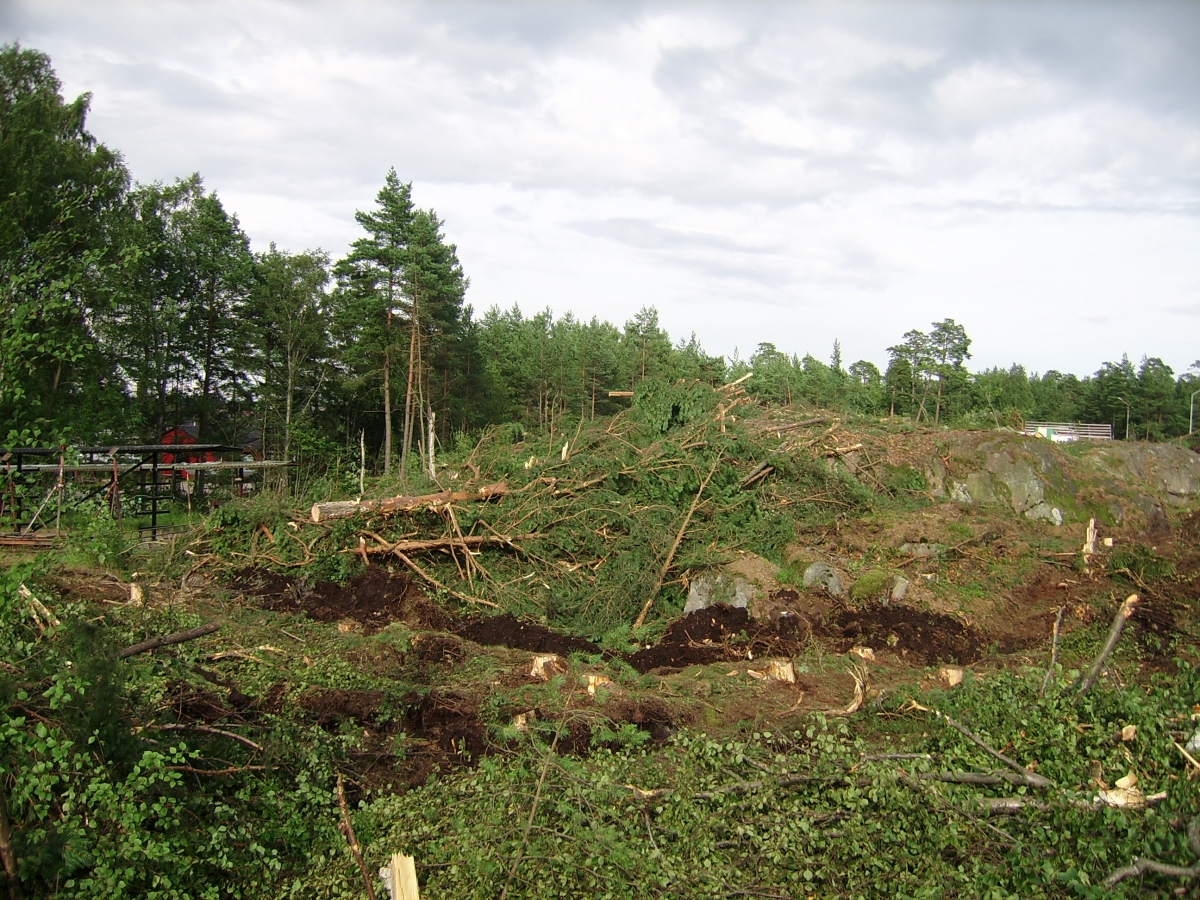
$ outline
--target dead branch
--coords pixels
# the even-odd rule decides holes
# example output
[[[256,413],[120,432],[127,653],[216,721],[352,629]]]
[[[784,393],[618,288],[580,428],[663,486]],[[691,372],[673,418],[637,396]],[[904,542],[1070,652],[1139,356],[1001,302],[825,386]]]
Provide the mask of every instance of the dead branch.
[[[1021,783],[1028,787],[1041,788],[1052,787],[1054,783],[1045,777],[1033,772],[996,750],[977,735],[948,715],[938,710],[924,707],[911,700],[906,708],[919,710],[933,713],[972,742],[991,756],[1001,762],[1022,777]]]
[[[1097,681],[1107,659],[1116,645],[1129,618],[1134,614],[1139,598],[1138,594],[1132,594],[1120,605],[1114,618],[1106,643],[1094,661],[1092,666],[1086,674],[1080,677],[1072,687],[1075,691],[1077,697],[1084,695]]]
[[[918,779],[939,781],[945,783],[983,785],[992,785],[1007,784],[1023,786],[1027,784],[1024,776],[1014,773],[1007,773],[1003,772],[986,774],[982,773],[958,772],[941,772],[937,773],[919,773],[914,777]]]
[[[819,416],[788,424],[776,427],[770,426],[763,427],[759,433],[773,433],[777,435],[801,428],[823,423],[827,421],[827,417]]]
[[[216,632],[221,626],[217,623],[207,623],[192,629],[164,636],[156,637],[127,647],[119,651],[118,657],[124,659],[167,645],[187,642]]]
[[[745,489],[759,480],[768,476],[774,469],[774,465],[767,461],[763,461],[741,482],[740,489]]]
[[[1039,697],[1044,696],[1056,667],[1057,661],[1059,642],[1061,635],[1061,627],[1065,611],[1065,606],[1059,608],[1053,628],[1052,649],[1052,656],[1043,682],[1039,691]]]
[[[693,515],[698,506],[703,493],[721,460],[721,456],[717,455],[708,474],[704,478],[675,538],[660,570],[654,586],[633,626],[634,632],[642,626],[646,617],[663,584]]]
[[[1150,872],[1178,878],[1190,878],[1200,876],[1200,858],[1189,867],[1176,866],[1159,862],[1150,858],[1138,857],[1131,866],[1113,872],[1104,882],[1104,887],[1111,887],[1123,880]],[[1188,838],[1189,848],[1195,856],[1200,857],[1200,815],[1191,820],[1188,829]]]
[[[347,841],[351,854],[357,863],[364,880],[369,900],[376,900],[373,885],[373,880],[369,873],[362,855],[360,847],[352,826],[349,809],[344,789],[343,776],[339,773],[337,779],[337,795],[342,818],[341,830]]]
[[[165,769],[169,771],[176,771],[199,775],[212,776],[224,776],[246,772],[267,770],[269,766],[259,765],[250,765],[238,767],[229,767],[222,769],[205,769],[181,765],[179,766],[166,766]]]
[[[487,600],[460,593],[444,585],[420,567],[402,552],[398,550],[392,550],[393,554],[416,574],[437,588],[463,601],[487,606],[496,609],[502,608],[497,604]]]
[[[506,483],[501,482],[489,485],[485,485],[476,490],[444,491],[431,494],[410,496],[404,495],[375,501],[331,501],[315,504],[311,511],[312,522],[319,523],[330,519],[343,518],[369,512],[386,515],[402,512],[408,512],[433,506],[441,506],[453,502],[486,501],[505,496],[509,492]]]
[[[392,543],[384,542],[377,546],[367,546],[364,551],[370,555],[383,555],[399,553],[411,553],[435,550],[453,550],[497,544],[512,547],[514,541],[540,537],[540,534],[530,534],[506,536],[497,534],[493,537],[476,535],[419,540],[400,540]],[[356,554],[360,552],[357,547],[342,551]],[[371,533],[365,532],[369,536],[380,539]]]
[[[263,752],[263,748],[258,744],[250,739],[238,734],[202,724],[178,724],[168,723],[146,726],[146,730],[167,731],[188,731],[215,735],[225,737],[237,741],[258,752]]]

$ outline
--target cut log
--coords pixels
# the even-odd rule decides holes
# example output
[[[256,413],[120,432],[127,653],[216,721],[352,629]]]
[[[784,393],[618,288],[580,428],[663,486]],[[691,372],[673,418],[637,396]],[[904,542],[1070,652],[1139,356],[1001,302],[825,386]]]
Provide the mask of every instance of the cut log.
[[[444,491],[432,494],[409,496],[405,495],[378,500],[350,501],[332,501],[314,504],[311,513],[313,522],[318,523],[333,519],[345,518],[365,513],[375,513],[387,515],[459,502],[486,501],[501,497],[508,493],[507,483],[501,482],[480,487],[476,490]]]

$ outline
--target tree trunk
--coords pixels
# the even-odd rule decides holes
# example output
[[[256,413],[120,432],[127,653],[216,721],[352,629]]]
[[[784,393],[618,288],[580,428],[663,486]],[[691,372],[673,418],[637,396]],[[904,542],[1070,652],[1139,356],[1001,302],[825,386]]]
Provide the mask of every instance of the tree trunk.
[[[412,439],[413,423],[414,380],[417,367],[418,337],[419,332],[418,301],[414,291],[411,308],[410,325],[410,339],[405,407],[404,430],[401,452],[401,476],[403,483],[407,483],[408,471],[408,457]]]
[[[391,397],[391,359],[390,346],[385,348],[384,357],[383,380],[384,428],[384,475],[389,474],[393,450],[392,406]]]

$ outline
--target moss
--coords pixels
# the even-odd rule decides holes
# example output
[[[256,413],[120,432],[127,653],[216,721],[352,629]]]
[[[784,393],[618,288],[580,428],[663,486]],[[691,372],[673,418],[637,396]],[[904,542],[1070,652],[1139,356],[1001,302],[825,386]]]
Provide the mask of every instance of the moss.
[[[854,583],[850,590],[851,599],[861,602],[876,598],[887,592],[892,577],[891,573],[885,570],[876,568],[868,570]]]

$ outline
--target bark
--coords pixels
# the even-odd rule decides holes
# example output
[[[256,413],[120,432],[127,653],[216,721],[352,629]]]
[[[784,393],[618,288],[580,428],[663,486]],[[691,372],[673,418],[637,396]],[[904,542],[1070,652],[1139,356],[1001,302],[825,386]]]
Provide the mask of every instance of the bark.
[[[371,501],[331,501],[315,504],[311,510],[312,520],[317,523],[338,518],[344,518],[364,513],[375,513],[385,515],[416,510],[455,502],[486,501],[501,497],[508,493],[507,483],[500,482],[480,487],[478,490],[444,491],[431,494],[410,496],[406,495]]]
[[[119,658],[127,658],[162,646],[190,641],[216,632],[221,626],[216,623],[209,623],[190,630],[153,638],[125,648],[118,652]]]
[[[414,290],[412,301],[410,324],[410,337],[405,409],[403,442],[401,450],[401,476],[403,484],[407,482],[409,453],[412,439],[414,406],[414,378],[417,366],[418,338],[419,333],[418,300]]]

